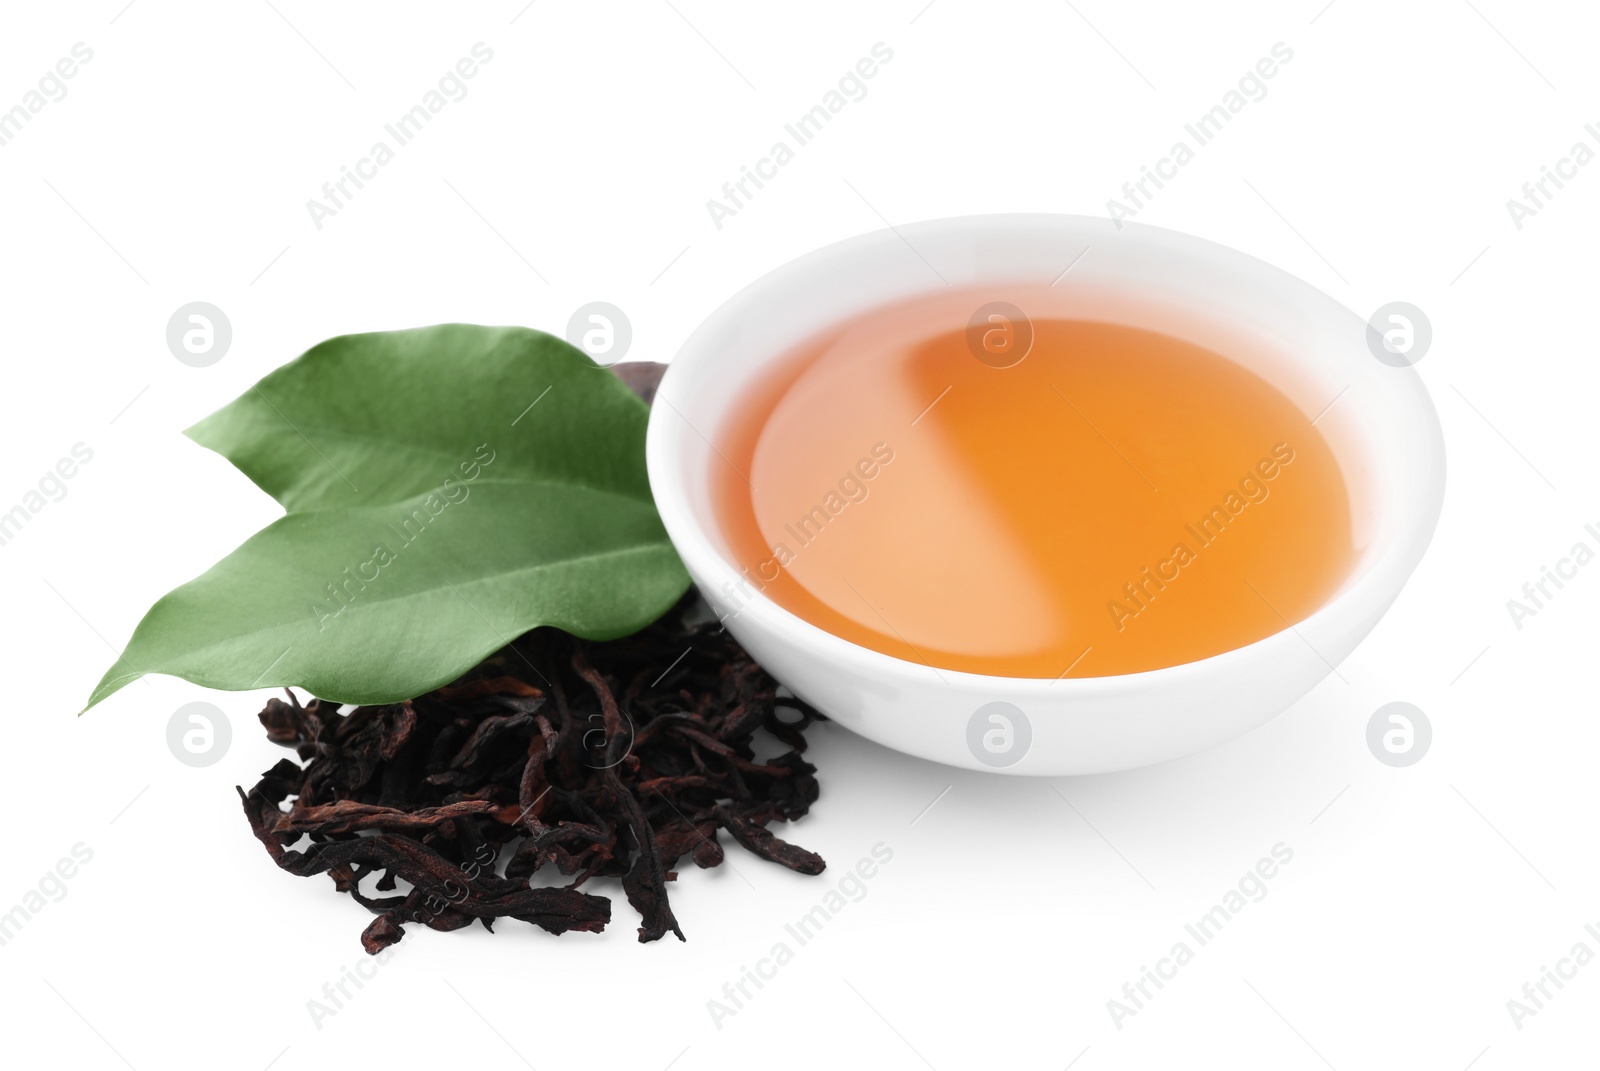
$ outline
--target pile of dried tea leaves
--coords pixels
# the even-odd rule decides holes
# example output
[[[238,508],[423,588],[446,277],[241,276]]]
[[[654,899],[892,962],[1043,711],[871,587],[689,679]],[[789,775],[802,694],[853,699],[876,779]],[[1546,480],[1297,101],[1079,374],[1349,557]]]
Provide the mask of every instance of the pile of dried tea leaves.
[[[322,873],[377,916],[360,940],[373,955],[399,940],[408,921],[447,931],[508,916],[554,932],[601,930],[610,919],[610,900],[582,888],[593,877],[617,878],[641,919],[640,942],[682,933],[668,901],[667,884],[684,856],[706,869],[724,861],[723,831],[751,853],[809,875],[824,870],[822,857],[777,838],[767,826],[803,816],[819,795],[814,767],[803,759],[806,727],[822,716],[796,699],[777,697],[775,681],[704,611],[694,593],[642,633],[607,642],[584,641],[548,627],[530,632],[456,682],[408,701],[342,711],[334,702],[271,699],[259,716],[272,742],[295,749],[302,764],[282,759],[241,799],[252,829],[280,868],[301,877]],[[530,882],[553,871],[572,880],[558,886]]]

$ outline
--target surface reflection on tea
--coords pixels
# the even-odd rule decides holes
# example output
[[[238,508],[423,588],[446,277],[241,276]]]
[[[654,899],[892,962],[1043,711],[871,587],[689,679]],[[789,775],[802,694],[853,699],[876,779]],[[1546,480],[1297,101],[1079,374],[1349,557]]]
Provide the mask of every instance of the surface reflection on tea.
[[[1348,493],[1333,452],[1306,415],[1271,383],[1224,356],[1154,331],[1075,318],[968,320],[980,297],[944,294],[875,311],[804,342],[748,395],[719,436],[714,483],[719,524],[748,583],[803,619],[861,646],[938,668],[1017,677],[1090,677],[1151,670],[1190,662],[1256,642],[1305,618],[1329,599],[1347,576],[1355,558]]]

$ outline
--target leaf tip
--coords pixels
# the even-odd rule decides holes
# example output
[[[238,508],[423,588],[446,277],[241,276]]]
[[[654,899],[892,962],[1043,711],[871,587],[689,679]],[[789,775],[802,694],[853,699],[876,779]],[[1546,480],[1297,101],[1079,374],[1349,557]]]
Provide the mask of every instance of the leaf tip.
[[[104,700],[119,691],[130,682],[144,674],[140,672],[127,672],[117,675],[118,667],[123,664],[120,658],[105,674],[94,688],[83,707],[78,712],[76,716],[80,717]]]

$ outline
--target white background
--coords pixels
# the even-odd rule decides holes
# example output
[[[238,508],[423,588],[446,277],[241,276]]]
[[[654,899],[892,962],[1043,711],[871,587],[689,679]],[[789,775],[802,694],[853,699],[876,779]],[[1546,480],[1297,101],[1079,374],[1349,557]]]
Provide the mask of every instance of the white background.
[[[302,1068],[378,1058],[397,1066],[576,1067],[597,1037],[618,1067],[1425,1068],[1593,1067],[1600,965],[1588,965],[1518,1030],[1505,1004],[1599,923],[1594,645],[1600,565],[1589,566],[1519,631],[1505,605],[1600,521],[1595,477],[1594,257],[1600,166],[1589,166],[1519,231],[1505,204],[1600,121],[1593,12],[1580,5],[1445,0],[1116,5],[1105,0],[763,3],[514,1],[454,6],[103,0],[9,8],[0,44],[0,107],[13,105],[80,40],[95,57],[0,153],[0,302],[5,324],[0,512],[81,441],[95,457],[0,555],[5,654],[0,911],[21,899],[79,841],[94,857],[0,952],[0,1050],[9,1066]],[[959,772],[896,755],[827,725],[813,735],[824,795],[791,835],[833,864],[823,878],[802,878],[730,850],[731,867],[682,873],[673,903],[690,941],[639,946],[621,893],[609,932],[556,938],[515,923],[442,935],[414,927],[374,979],[319,1029],[306,1004],[363,956],[355,937],[370,917],[328,885],[279,873],[247,830],[233,791],[281,757],[253,721],[264,695],[210,694],[168,677],[131,686],[81,719],[75,712],[151,601],[219,558],[279,511],[246,480],[178,432],[325,336],[446,321],[523,324],[560,332],[578,304],[608,299],[632,317],[634,358],[665,359],[714,306],[761,273],[823,243],[893,223],[979,211],[1097,213],[1280,40],[1295,57],[1137,218],[1237,246],[1304,277],[1362,314],[1402,299],[1428,312],[1436,341],[1419,368],[1438,404],[1450,452],[1450,489],[1434,546],[1399,603],[1341,671],[1267,727],[1210,754],[1140,772],[1051,782]],[[895,55],[854,103],[720,231],[704,206],[881,40]],[[410,146],[319,232],[304,206],[481,40],[495,57]],[[868,889],[719,1030],[706,1007],[878,841],[895,853]],[[1115,1026],[1106,1006],[1279,841],[1294,860],[1138,1014]],[[232,350],[209,369],[180,365],[163,337],[172,311],[195,299],[218,304],[233,322]],[[1392,770],[1366,750],[1368,716],[1395,698],[1424,708],[1436,735],[1420,764]],[[228,711],[235,739],[218,765],[191,770],[167,751],[167,718],[199,697]]]

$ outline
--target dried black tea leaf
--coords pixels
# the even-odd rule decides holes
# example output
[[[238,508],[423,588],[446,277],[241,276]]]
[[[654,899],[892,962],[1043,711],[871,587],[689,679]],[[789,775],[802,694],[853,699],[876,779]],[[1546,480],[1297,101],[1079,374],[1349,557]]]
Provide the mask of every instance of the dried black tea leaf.
[[[821,873],[822,857],[778,838],[767,826],[803,817],[819,796],[814,767],[804,759],[806,728],[822,716],[796,699],[777,697],[775,681],[711,618],[693,592],[659,622],[632,636],[610,642],[588,642],[550,628],[530,632],[454,683],[408,701],[344,710],[323,700],[270,699],[259,717],[270,741],[294,750],[301,763],[282,759],[241,799],[251,829],[280,868],[299,876],[322,874],[377,916],[360,937],[364,948],[374,954],[402,939],[407,922],[447,931],[509,917],[556,933],[601,930],[610,919],[611,900],[582,889],[593,878],[618,879],[631,906],[641,915],[640,942],[683,934],[669,904],[668,887],[682,858],[706,869],[724,861],[721,830],[749,852],[803,874]],[[757,759],[757,733],[768,734],[777,757]],[[532,884],[540,874],[565,878],[563,885]]]

